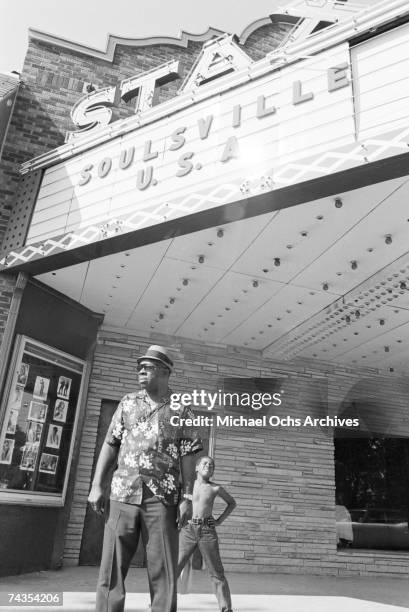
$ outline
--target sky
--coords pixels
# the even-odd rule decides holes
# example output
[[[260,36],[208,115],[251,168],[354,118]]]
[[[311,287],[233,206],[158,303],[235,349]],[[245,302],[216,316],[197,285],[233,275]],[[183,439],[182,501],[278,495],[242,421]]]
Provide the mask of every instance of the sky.
[[[209,26],[233,33],[240,34],[249,23],[272,13],[280,6],[286,4],[284,0],[70,0],[0,0],[0,72],[21,71],[28,40],[28,28],[31,27],[96,48],[105,49],[107,33],[131,37],[144,37],[156,35],[177,36],[181,30],[199,34],[207,30]]]

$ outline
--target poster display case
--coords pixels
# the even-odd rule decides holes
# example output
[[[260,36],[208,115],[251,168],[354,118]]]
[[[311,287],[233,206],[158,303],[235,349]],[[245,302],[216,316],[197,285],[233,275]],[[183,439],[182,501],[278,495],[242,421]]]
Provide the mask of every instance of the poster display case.
[[[67,486],[79,409],[83,389],[84,361],[25,336],[17,336],[14,352],[6,385],[1,412],[4,416],[0,436],[0,503],[18,503],[30,505],[55,506],[63,505]]]

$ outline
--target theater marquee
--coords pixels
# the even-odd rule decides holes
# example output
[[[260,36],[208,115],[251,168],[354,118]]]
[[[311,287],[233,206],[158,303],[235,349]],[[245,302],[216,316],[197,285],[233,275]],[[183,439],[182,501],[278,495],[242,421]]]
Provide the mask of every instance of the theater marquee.
[[[78,103],[82,113],[73,116],[81,130],[88,110],[90,129],[61,147],[24,165],[23,173],[45,168],[24,248],[7,254],[1,263],[10,267],[102,241],[113,236],[124,235],[155,227],[199,213],[237,203],[238,218],[231,211],[224,221],[240,218],[240,201],[252,202],[247,198],[327,176],[407,151],[407,102],[401,101],[402,83],[409,81],[404,62],[398,61],[408,44],[406,25],[352,47],[344,42],[292,62],[282,62],[272,59],[252,63],[229,37],[223,40],[224,63],[231,63],[228,71],[222,62],[221,74],[214,74],[214,57],[220,52],[220,41],[208,43],[197,64],[176,98],[152,107],[146,106],[146,97],[139,95],[134,116],[111,123],[107,105],[95,115],[96,101],[108,103],[141,83],[142,76],[101,92],[94,92]],[[373,70],[373,54],[376,53],[378,70]],[[151,92],[156,79],[149,73]],[[374,91],[381,104],[374,104]]]
[[[232,88],[144,126],[134,129],[45,170],[27,239],[28,243],[102,224],[113,223],[124,232],[142,228],[238,200],[250,194],[281,187],[322,173],[316,171],[311,163],[314,155],[321,154],[334,146],[344,145],[354,140],[354,129],[351,80],[349,74],[349,53],[347,45],[342,45],[321,55]],[[296,171],[293,164],[301,160],[301,166]]]

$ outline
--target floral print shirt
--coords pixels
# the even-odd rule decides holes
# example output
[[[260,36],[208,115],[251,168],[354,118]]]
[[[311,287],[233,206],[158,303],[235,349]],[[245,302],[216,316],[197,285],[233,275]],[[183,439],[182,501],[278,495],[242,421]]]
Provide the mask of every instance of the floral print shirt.
[[[134,504],[141,504],[143,484],[166,505],[178,504],[179,490],[180,458],[202,450],[202,445],[195,429],[185,426],[175,426],[170,424],[170,417],[176,414],[182,418],[194,418],[194,414],[188,406],[179,412],[171,411],[169,402],[170,392],[168,397],[162,404],[152,407],[144,390],[126,395],[121,401],[113,417],[105,439],[106,444],[119,448],[117,465],[111,484],[111,500]]]

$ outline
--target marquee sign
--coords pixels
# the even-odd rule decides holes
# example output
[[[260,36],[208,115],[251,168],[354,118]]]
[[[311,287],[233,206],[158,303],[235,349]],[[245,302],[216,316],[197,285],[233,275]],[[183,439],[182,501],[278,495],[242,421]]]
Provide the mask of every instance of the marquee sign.
[[[146,140],[142,146],[142,156],[139,160],[135,158],[135,144],[120,150],[118,159],[108,156],[103,157],[95,168],[93,163],[88,164],[82,169],[78,185],[82,186],[87,184],[95,178],[104,179],[115,169],[114,164],[117,160],[119,170],[126,170],[135,163],[150,163],[136,173],[136,188],[143,191],[152,185],[157,184],[154,174],[154,167],[150,162],[159,158],[160,151],[166,164],[166,151],[176,151],[188,148],[186,133],[187,129],[186,125],[180,125],[169,134],[163,135],[163,141],[158,143],[154,146],[151,139]],[[348,86],[350,82],[347,75],[348,63],[326,69],[327,87],[329,92]],[[219,161],[225,163],[234,158],[238,158],[240,154],[240,147],[238,137],[234,135],[228,137],[221,149]],[[189,150],[182,153],[176,160],[175,176],[179,177],[186,176],[194,169],[194,151]],[[274,105],[267,107],[265,94],[260,94],[249,108],[253,108],[254,117],[261,119],[276,114],[277,109]],[[199,116],[194,127],[200,140],[206,140],[211,133],[215,118],[213,113],[203,117]],[[292,104],[295,105],[314,99],[313,91],[303,92],[301,80],[297,80],[292,83],[291,92]],[[232,128],[239,128],[242,123],[242,104],[236,104],[231,108],[230,119]]]
[[[237,74],[242,80],[247,70],[242,52],[235,54],[235,44],[229,37],[206,45],[197,64],[182,86],[181,98],[149,109],[140,115],[156,117],[149,123],[137,123],[131,118],[111,124],[114,138],[108,139],[108,127],[90,128],[101,143],[91,148],[89,136],[74,139],[76,156],[63,147],[55,153],[69,158],[45,169],[26,242],[26,248],[11,254],[2,262],[11,266],[99,241],[111,236],[151,227],[265,192],[314,179],[407,151],[408,129],[408,96],[401,98],[403,84],[409,81],[404,63],[396,60],[409,45],[409,26],[405,25],[359,45],[351,51],[347,41],[314,55],[240,82],[230,76]],[[146,76],[152,90],[160,75],[174,74],[178,66],[169,64]],[[140,111],[147,98],[140,83],[135,108]],[[187,92],[200,92],[196,101],[186,106]],[[126,87],[122,81],[115,89],[116,93],[125,92]],[[374,104],[374,90],[381,104]],[[94,92],[94,102],[102,92]],[[373,60],[376,48],[376,70]],[[129,90],[135,91],[136,81]]]
[[[246,197],[250,183],[257,190],[281,186],[298,179],[293,171],[280,176],[279,171],[284,164],[328,150],[328,139],[339,143],[352,141],[354,127],[348,45],[341,45],[319,56],[304,61],[209,98],[146,126],[142,126],[45,170],[28,236],[28,243],[102,224],[113,223],[123,231],[144,227]],[[208,55],[205,66],[199,62],[198,67],[205,78],[215,59],[213,53]],[[328,123],[328,130],[322,131],[322,122]]]

